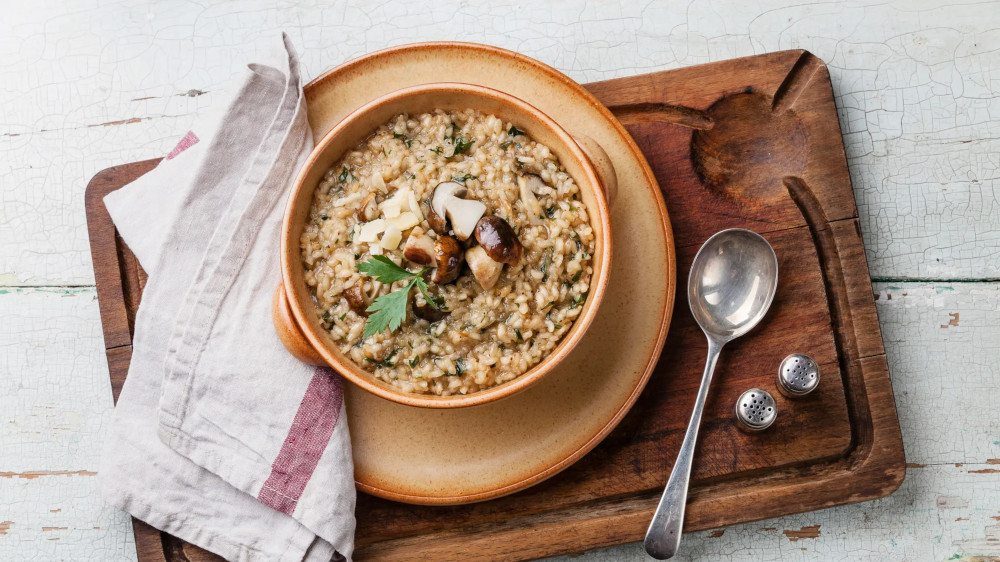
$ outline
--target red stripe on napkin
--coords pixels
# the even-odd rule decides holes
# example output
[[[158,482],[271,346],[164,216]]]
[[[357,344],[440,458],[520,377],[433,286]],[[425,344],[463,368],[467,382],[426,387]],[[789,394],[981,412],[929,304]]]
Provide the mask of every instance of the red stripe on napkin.
[[[258,496],[259,501],[280,512],[291,515],[331,437],[338,421],[343,401],[343,390],[341,377],[330,368],[317,368],[304,395],[287,436],[278,455],[272,464],[272,470]]]
[[[168,154],[165,159],[169,160],[172,159],[181,153],[201,141],[193,131],[188,131],[186,134]]]

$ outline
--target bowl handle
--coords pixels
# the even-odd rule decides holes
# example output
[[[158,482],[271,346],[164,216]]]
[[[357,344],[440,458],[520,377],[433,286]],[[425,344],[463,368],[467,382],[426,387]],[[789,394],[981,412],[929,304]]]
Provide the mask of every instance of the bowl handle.
[[[319,355],[306,338],[292,314],[286,292],[283,283],[279,283],[273,295],[272,302],[272,321],[279,338],[288,351],[296,358],[311,365],[326,366],[326,361]]]
[[[594,167],[598,175],[602,185],[609,208],[613,207],[617,195],[618,187],[617,176],[612,161],[604,149],[593,139],[588,136],[582,135],[573,135],[574,139],[579,147],[581,148]]]

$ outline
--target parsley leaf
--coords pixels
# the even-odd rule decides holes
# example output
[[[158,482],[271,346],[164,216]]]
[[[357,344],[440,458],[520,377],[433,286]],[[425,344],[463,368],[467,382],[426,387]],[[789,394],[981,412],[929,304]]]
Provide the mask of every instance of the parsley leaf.
[[[456,361],[456,371],[455,376],[461,376],[467,369],[466,362],[465,364],[464,358],[458,358]]]
[[[379,297],[366,310],[374,313],[367,319],[362,337],[366,338],[383,331],[387,329],[391,332],[397,329],[406,315],[406,306],[413,281],[404,288]]]
[[[344,166],[341,173],[338,177],[338,181],[341,183],[345,183],[350,175],[351,175],[346,166]]]
[[[357,266],[358,271],[374,277],[380,282],[388,284],[413,277],[415,274],[394,263],[387,257],[383,255],[376,255],[367,261],[362,263]]]
[[[364,339],[387,329],[391,332],[398,328],[406,316],[406,308],[411,290],[415,287],[422,293],[425,299],[435,310],[440,308],[439,300],[429,295],[426,283],[421,276],[428,268],[424,268],[417,272],[411,272],[397,265],[386,256],[378,255],[358,265],[357,269],[363,273],[375,277],[378,281],[387,284],[410,279],[406,286],[390,293],[379,297],[366,309],[373,314],[367,318],[363,333]]]
[[[470,179],[477,179],[477,176],[472,175],[468,173],[463,174],[465,175],[460,176],[456,176],[452,177],[452,181],[465,183],[464,182]]]

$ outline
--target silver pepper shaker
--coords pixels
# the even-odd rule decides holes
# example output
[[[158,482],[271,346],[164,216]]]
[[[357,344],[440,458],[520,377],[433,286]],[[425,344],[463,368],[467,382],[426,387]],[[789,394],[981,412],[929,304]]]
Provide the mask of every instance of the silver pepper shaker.
[[[820,371],[817,362],[808,355],[795,353],[786,357],[779,366],[777,377],[777,385],[780,393],[789,398],[797,398],[807,395],[816,389],[820,381]]]
[[[765,430],[773,424],[777,416],[777,405],[772,395],[766,391],[758,388],[752,388],[741,394],[735,405],[736,418],[741,429],[750,432],[757,432]]]

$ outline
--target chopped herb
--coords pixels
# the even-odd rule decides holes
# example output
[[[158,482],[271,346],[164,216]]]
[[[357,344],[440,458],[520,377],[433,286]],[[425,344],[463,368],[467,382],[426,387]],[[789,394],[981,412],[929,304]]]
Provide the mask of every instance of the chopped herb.
[[[546,209],[546,216],[551,219],[556,214],[554,213],[558,210],[556,206],[551,206]]]
[[[429,150],[436,153],[437,154],[442,154],[443,150],[441,147],[436,147],[432,149]]]
[[[468,152],[474,142],[475,141],[467,141],[462,137],[455,137],[453,140],[454,147],[454,151],[451,156],[452,157],[464,153]]]
[[[576,231],[572,231],[572,237],[576,243],[578,251],[582,250],[582,245],[581,240],[579,235]]]
[[[550,302],[543,306],[540,310],[545,310],[545,309],[553,306],[554,305],[554,301],[550,301]]]
[[[543,282],[547,281],[548,275],[548,269],[551,263],[552,253],[552,249],[547,247],[541,268],[543,275],[542,280]]]
[[[520,135],[526,135],[525,132],[518,129],[513,125],[509,128],[508,132],[508,136],[514,137]]]
[[[422,357],[418,356],[416,358],[410,359],[408,363],[411,368],[415,368],[420,362]]]
[[[461,376],[468,368],[463,358],[458,358],[456,361],[456,376]]]
[[[339,318],[340,321],[344,321],[347,315],[347,313],[343,313]]]
[[[582,273],[582,270],[576,273],[572,278],[572,283],[574,283],[578,282],[581,277],[583,272]]]
[[[330,311],[324,311],[322,315],[322,324],[325,330],[329,331],[333,327],[334,323],[330,313]]]
[[[557,330],[562,328],[562,325],[557,323],[553,323],[554,328],[557,329]]]
[[[407,138],[406,135],[397,133],[393,133],[393,138],[403,140],[408,148],[410,148],[411,144],[413,141],[412,140]]]
[[[321,220],[325,221],[329,219],[328,215],[324,214],[321,214],[320,217]]]
[[[522,335],[519,329],[516,328],[514,329],[517,343],[520,344],[524,343],[524,340]]]
[[[391,151],[390,149],[387,153],[386,146],[385,148],[383,145],[382,150],[383,155],[387,157],[390,153],[391,155]]]
[[[586,291],[580,295],[574,298],[570,307],[571,310],[576,308],[582,305],[586,299],[588,293]]]
[[[471,322],[467,322],[462,326],[460,330],[464,332],[464,331],[468,331],[469,329],[473,327],[473,325]]]
[[[474,176],[468,173],[465,174],[461,176],[453,176],[452,181],[465,183],[464,182],[470,179],[477,179],[477,176]]]
[[[439,308],[429,295],[426,283],[421,276],[428,268],[424,268],[417,272],[411,272],[397,265],[385,256],[378,255],[357,266],[358,270],[375,278],[382,283],[388,284],[409,279],[408,283],[402,288],[385,295],[378,297],[366,310],[373,313],[366,322],[363,334],[364,339],[387,329],[391,332],[397,329],[405,318],[407,305],[410,292],[415,286],[433,308]]]
[[[352,174],[351,174],[346,166],[344,166],[341,173],[338,177],[338,181],[341,183],[345,183],[347,181],[348,177],[354,175]]]
[[[505,141],[499,145],[502,150],[506,150],[511,146],[512,142],[513,141]]]
[[[408,178],[411,179],[415,179],[415,173],[414,175],[411,171],[407,170],[405,173]]]

